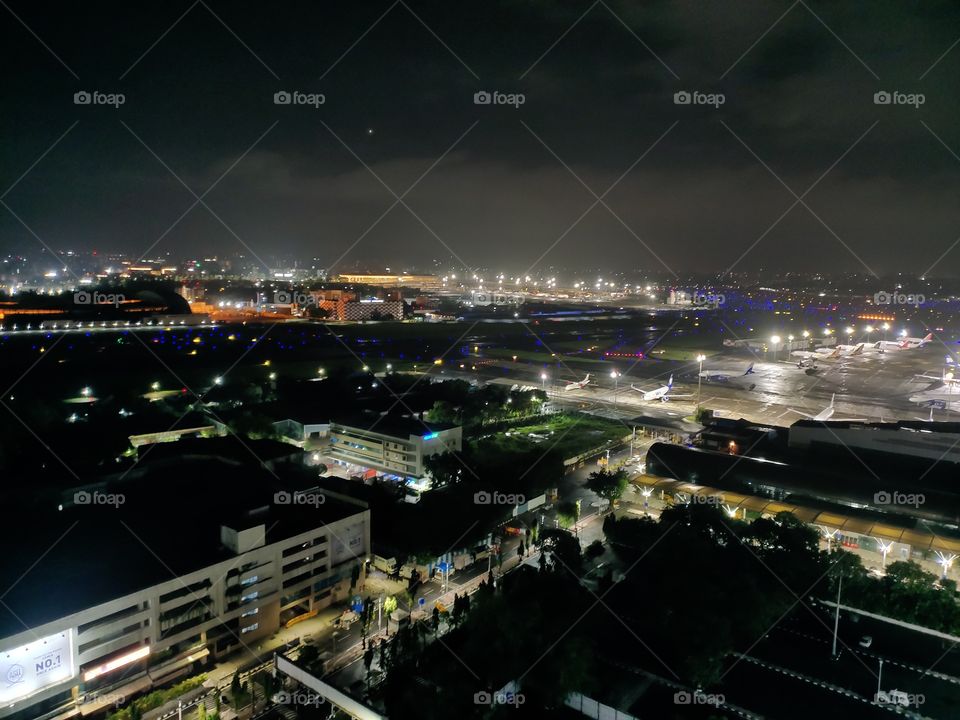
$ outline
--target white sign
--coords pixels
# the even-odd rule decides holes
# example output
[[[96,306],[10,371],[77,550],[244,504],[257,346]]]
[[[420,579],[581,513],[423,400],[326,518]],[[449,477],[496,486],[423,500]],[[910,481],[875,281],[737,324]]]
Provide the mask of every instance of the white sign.
[[[45,637],[20,647],[0,652],[0,703],[7,703],[31,695],[44,688],[61,682],[74,676],[72,631]]]

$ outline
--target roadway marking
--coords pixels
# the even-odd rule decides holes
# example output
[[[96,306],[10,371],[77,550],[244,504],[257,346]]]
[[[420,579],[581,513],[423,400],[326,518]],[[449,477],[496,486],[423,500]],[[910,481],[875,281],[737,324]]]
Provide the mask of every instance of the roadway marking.
[[[926,675],[945,681],[960,685],[960,678],[935,671],[922,669],[921,667],[897,660],[893,660],[880,656],[876,654],[851,647],[850,650],[864,656],[878,660],[882,659],[884,663],[898,666],[905,669],[918,672],[921,676]],[[785,627],[782,627],[777,629],[787,632],[824,644],[829,644],[828,640],[820,638]]]

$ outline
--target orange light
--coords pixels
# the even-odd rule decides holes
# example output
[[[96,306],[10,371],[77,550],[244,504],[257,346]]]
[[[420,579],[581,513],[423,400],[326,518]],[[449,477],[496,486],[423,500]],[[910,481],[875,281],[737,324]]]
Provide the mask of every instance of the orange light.
[[[137,661],[146,657],[150,654],[150,646],[144,646],[134,651],[116,658],[102,665],[87,671],[84,675],[84,681],[87,682],[106,673]]]

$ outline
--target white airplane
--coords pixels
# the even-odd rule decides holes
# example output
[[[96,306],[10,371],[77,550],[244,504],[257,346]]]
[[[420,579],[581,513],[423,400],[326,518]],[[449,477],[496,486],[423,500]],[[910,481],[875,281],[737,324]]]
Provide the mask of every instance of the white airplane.
[[[814,351],[796,350],[790,353],[792,357],[800,358],[803,360],[829,360],[841,357],[841,352],[840,348],[832,347],[820,348]]]
[[[698,376],[703,379],[723,382],[736,377],[742,377],[748,375],[753,374],[753,369],[754,363],[751,362],[745,370],[728,368],[724,369],[707,369],[699,372]]]
[[[867,422],[862,418],[855,419],[853,418],[833,418],[835,410],[835,394],[833,394],[829,405],[815,415],[811,415],[802,411],[791,408],[787,410],[804,416],[814,421],[825,422],[832,419],[836,421],[859,422]]]
[[[865,343],[859,343],[855,345],[838,344],[836,347],[840,352],[840,357],[854,356],[863,354],[865,347]]]
[[[659,400],[666,403],[672,397],[678,398],[685,397],[694,397],[691,395],[671,395],[673,384],[673,377],[671,374],[667,384],[658,388],[652,390],[646,391],[631,384],[631,388],[641,394],[641,400],[648,401]]]
[[[960,405],[960,387],[951,382],[951,383],[919,392],[909,396],[909,401],[924,404],[928,403],[940,407],[948,408],[950,404],[955,404]]]
[[[929,333],[923,338],[904,337],[897,341],[892,341],[880,340],[872,346],[880,350],[891,349],[910,349],[922,347],[933,340],[933,334]]]
[[[816,371],[817,369],[816,361],[824,359],[821,357],[801,357],[797,362],[789,361],[779,361],[783,364],[791,365],[801,369],[805,369]]]
[[[569,391],[581,389],[585,387],[590,381],[590,373],[588,373],[582,381],[573,382],[568,384],[564,389],[565,391]]]

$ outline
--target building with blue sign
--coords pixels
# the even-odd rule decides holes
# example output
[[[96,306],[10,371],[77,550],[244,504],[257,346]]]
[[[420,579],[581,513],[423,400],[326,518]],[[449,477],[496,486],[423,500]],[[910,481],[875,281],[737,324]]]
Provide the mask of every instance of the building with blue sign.
[[[447,452],[459,452],[462,448],[462,427],[437,423],[427,423],[416,418],[370,413],[342,421],[331,421],[330,428],[331,447],[329,453],[332,458],[366,468],[410,478],[421,478],[425,475],[424,458]]]

